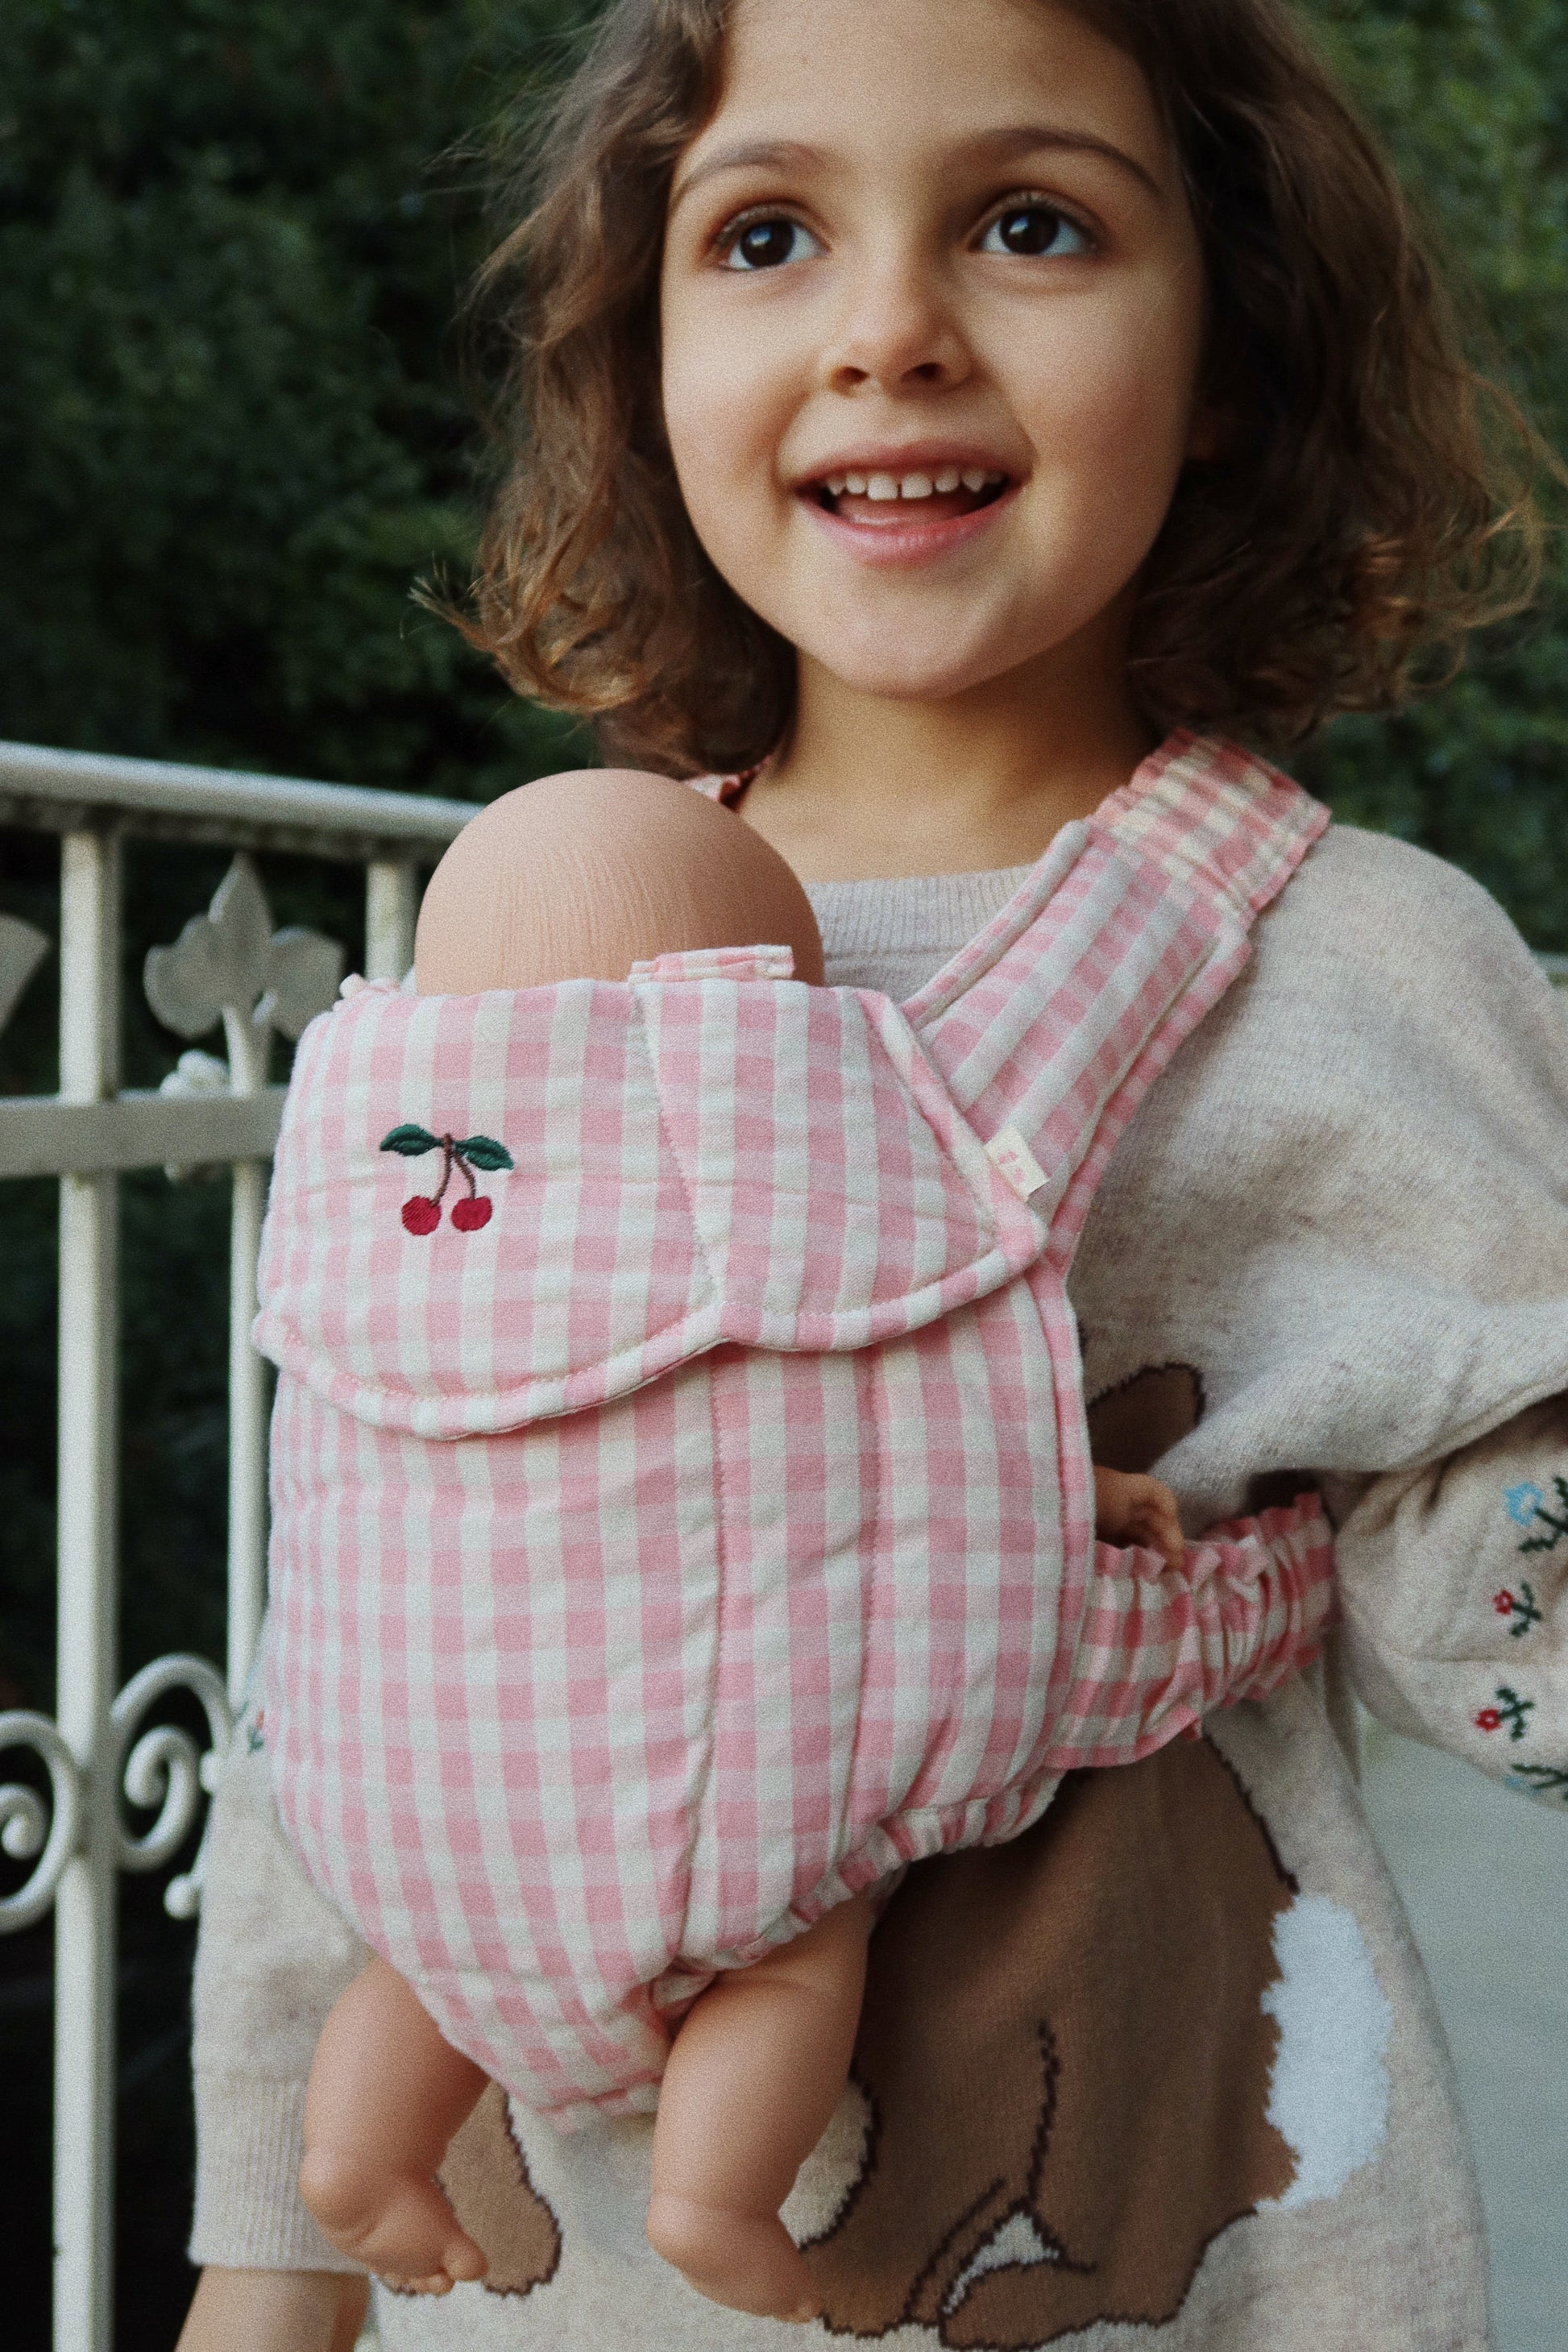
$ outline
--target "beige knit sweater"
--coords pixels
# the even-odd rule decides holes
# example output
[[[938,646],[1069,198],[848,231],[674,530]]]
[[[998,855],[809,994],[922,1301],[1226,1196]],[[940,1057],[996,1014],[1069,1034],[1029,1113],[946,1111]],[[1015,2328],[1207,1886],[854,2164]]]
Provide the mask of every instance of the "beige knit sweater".
[[[1402,1915],[1363,1821],[1345,1740],[1344,1670],[1385,1719],[1568,1809],[1568,1030],[1558,1004],[1499,909],[1464,877],[1404,845],[1336,827],[1258,928],[1254,962],[1161,1079],[1119,1147],[1089,1223],[1074,1277],[1098,1460],[1162,1468],[1193,1529],[1318,1478],[1340,1520],[1345,1628],[1330,1669],[1132,1769],[1073,1779],[1038,1827],[1013,1844],[921,1865],[879,1928],[851,2088],[787,2209],[823,2285],[828,2322],[789,2338],[1034,2352],[1477,2352],[1488,2343],[1480,2216],[1436,2016]],[[321,2019],[361,1957],[279,1835],[261,1756],[243,1739],[215,1809],[195,1999],[199,2174],[194,2259],[234,2265],[336,2267],[293,2192],[304,2080]],[[490,2094],[448,2157],[447,2185],[492,2260],[489,2281],[432,2305],[379,2296],[384,2341],[427,2352],[763,2352],[784,2332],[702,2302],[642,2241],[649,2126],[641,2120],[561,2137]],[[910,994],[1016,887],[1016,872],[815,889],[833,981]]]

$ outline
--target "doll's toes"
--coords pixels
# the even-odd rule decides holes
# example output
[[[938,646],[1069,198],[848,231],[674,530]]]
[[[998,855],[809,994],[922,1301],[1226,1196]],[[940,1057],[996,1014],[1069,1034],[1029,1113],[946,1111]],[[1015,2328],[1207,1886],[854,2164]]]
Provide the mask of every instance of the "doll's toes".
[[[376,2274],[390,2290],[403,2296],[441,2296],[449,2294],[455,2284],[482,2279],[488,2266],[482,2252],[472,2241],[462,2235],[446,2252],[442,2268],[426,2273],[410,2274],[379,2271]]]
[[[458,2231],[445,2248],[443,2257],[446,2272],[451,2284],[471,2283],[483,2278],[488,2271],[488,2260],[479,2246],[463,2231]]]
[[[381,2284],[396,2295],[411,2297],[445,2294],[450,2291],[452,2282],[444,2271],[424,2276],[405,2275],[383,2271],[376,2273]]]

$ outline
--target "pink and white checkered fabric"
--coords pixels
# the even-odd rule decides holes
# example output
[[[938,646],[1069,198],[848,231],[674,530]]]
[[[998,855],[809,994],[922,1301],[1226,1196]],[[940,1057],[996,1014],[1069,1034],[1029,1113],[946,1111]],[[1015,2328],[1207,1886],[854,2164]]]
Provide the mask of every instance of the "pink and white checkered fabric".
[[[1099,1173],[1142,1091],[1246,961],[1247,929],[1327,822],[1296,786],[1231,748],[1176,738],[1089,823],[1068,828],[998,918],[910,1003],[793,982],[774,950],[658,959],[627,981],[430,999],[364,985],[306,1033],[284,1118],[263,1252],[258,1344],[279,1363],[267,1734],[283,1817],[315,1879],[414,1985],[447,2034],[513,2093],[563,2122],[652,2105],[674,2010],[713,1975],[786,1940],[837,1900],[941,1848],[1013,1835],[1039,1815],[1065,1769],[1146,1755],[1224,1701],[1265,1694],[1310,1655],[1329,1609],[1330,1534],[1316,1499],[1211,1532],[1173,1574],[1155,1554],[1097,1544],[1077,1335],[1063,1283]],[[405,1231],[409,1161],[381,1147],[398,1127],[470,1144],[489,1222]]]

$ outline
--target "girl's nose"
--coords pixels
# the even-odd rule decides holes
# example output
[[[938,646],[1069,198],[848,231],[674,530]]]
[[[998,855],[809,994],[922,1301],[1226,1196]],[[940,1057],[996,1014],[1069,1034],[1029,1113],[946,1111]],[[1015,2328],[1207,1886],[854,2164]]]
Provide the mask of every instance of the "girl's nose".
[[[829,389],[848,393],[867,384],[889,393],[944,389],[964,381],[973,365],[971,353],[937,275],[911,258],[868,258],[848,283],[842,310],[821,355],[822,378]]]

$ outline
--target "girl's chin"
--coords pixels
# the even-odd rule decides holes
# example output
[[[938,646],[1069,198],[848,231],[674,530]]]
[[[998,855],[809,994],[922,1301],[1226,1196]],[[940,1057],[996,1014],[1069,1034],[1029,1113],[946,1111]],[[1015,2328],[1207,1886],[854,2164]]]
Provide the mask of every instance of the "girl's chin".
[[[982,687],[1011,672],[1018,665],[1016,656],[976,649],[965,655],[956,655],[951,637],[942,645],[879,644],[860,648],[840,637],[816,644],[801,641],[800,649],[807,663],[831,677],[839,688],[868,699],[910,702],[938,702]]]

